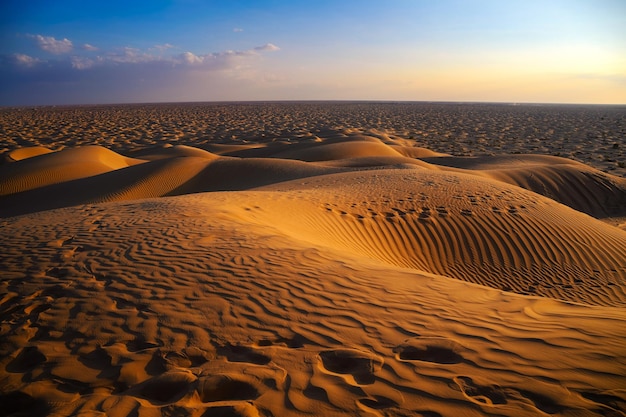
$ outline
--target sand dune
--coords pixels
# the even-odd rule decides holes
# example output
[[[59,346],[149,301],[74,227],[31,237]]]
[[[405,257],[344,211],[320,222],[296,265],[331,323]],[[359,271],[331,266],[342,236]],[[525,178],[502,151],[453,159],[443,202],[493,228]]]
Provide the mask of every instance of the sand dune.
[[[511,291],[589,304],[624,306],[626,302],[623,283],[626,276],[626,238],[624,232],[546,198],[497,182],[460,174],[407,169],[394,169],[329,175],[292,183],[284,183],[264,189],[288,191],[290,196],[297,190],[295,208],[290,209],[294,197],[276,199],[276,208],[263,210],[268,219],[285,233],[319,245],[344,250],[386,263]],[[299,213],[288,219],[284,218],[284,211]]]
[[[6,153],[5,161],[8,162],[17,161],[35,156],[46,154],[53,151],[42,146],[35,146],[33,147],[19,148]]]
[[[0,254],[0,404],[7,415],[214,416],[449,416],[626,415],[626,232],[610,222],[626,216],[626,180],[562,157],[522,154],[473,157],[450,156],[412,145],[413,140],[375,129],[344,129],[342,133],[317,130],[316,134],[290,141],[135,147],[117,153],[97,145],[48,152],[39,147],[16,152],[1,166],[0,237],[4,247]]]
[[[273,206],[264,208],[265,215],[246,216],[245,221],[270,223],[293,238],[389,264],[514,292],[594,305],[624,305],[626,298],[622,284],[626,273],[624,262],[626,242],[622,231],[583,214],[605,217],[626,215],[626,180],[601,173],[582,164],[562,158],[528,155],[473,158],[429,157],[419,160],[402,156],[376,138],[358,137],[292,145],[287,144],[251,149],[268,151],[268,158],[246,158],[224,157],[188,146],[180,146],[151,149],[131,159],[97,147],[51,153],[5,166],[14,169],[4,182],[6,190],[27,188],[2,198],[1,215],[9,216],[74,205],[131,200],[214,191],[260,190],[278,192]],[[45,186],[39,185],[49,166],[54,166],[59,178],[74,179]],[[93,166],[96,159],[111,170],[99,175],[86,176],[85,166]],[[319,164],[276,158],[285,155],[304,160],[322,160]]]
[[[5,220],[0,232],[10,248],[2,254],[4,335],[2,371],[5,398],[29,411],[52,410],[64,416],[97,410],[114,416],[150,413],[194,415],[459,415],[537,415],[602,414],[623,412],[626,359],[623,348],[626,320],[622,308],[568,304],[546,298],[524,296],[383,264],[372,259],[304,241],[307,236],[284,232],[281,222],[241,221],[273,207],[284,192],[233,192],[189,195],[164,199],[82,206]],[[295,215],[286,209],[284,218]]]
[[[178,145],[172,146],[152,147],[146,149],[136,150],[133,154],[133,158],[140,158],[144,160],[154,160],[178,157],[196,157],[210,160],[218,158],[219,156],[202,149],[184,145]]]
[[[472,158],[445,157],[439,158],[424,158],[425,161],[441,165],[469,170],[475,174],[512,184],[533,191],[562,203],[579,211],[598,217],[626,216],[626,179],[609,175],[592,168],[568,159],[550,156],[538,155],[509,155],[505,156]]]
[[[6,164],[0,166],[0,196],[6,195],[37,188],[51,184],[60,183],[76,179],[83,178],[126,167],[142,162],[126,157],[99,146],[86,146],[77,148],[48,153],[44,152]]]

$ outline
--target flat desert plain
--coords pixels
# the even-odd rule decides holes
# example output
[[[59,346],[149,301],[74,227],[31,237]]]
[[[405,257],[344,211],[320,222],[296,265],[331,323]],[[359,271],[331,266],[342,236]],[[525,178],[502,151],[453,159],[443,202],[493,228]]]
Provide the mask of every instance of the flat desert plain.
[[[386,103],[314,102],[133,105],[0,109],[0,414],[16,416],[203,416],[626,416],[626,107],[431,103]]]

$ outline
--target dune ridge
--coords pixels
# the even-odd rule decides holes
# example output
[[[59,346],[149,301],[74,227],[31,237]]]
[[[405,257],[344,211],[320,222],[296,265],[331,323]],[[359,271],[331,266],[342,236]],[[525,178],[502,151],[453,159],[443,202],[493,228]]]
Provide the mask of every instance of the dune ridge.
[[[134,160],[96,147],[50,153],[14,163],[16,173],[5,181],[6,189],[16,189],[18,184],[25,184],[26,190],[2,197],[3,207],[0,211],[5,216],[73,205],[132,200],[203,192],[257,190],[277,193],[275,206],[265,209],[266,216],[246,217],[246,222],[258,221],[274,223],[279,231],[311,243],[345,251],[389,264],[524,294],[539,295],[580,303],[621,306],[626,300],[623,286],[626,270],[623,260],[626,247],[623,231],[582,214],[587,213],[602,218],[626,215],[626,180],[604,174],[577,162],[550,156],[521,155],[473,158],[444,156],[416,159],[403,156],[379,138],[356,135],[351,138],[247,148],[241,151],[249,157],[222,156],[189,146],[163,147],[142,152],[135,152]],[[41,179],[53,164],[61,177],[74,179],[41,187]],[[99,175],[85,175],[83,167],[103,158],[110,170]],[[570,210],[557,202],[569,203]]]
[[[121,155],[102,147],[93,145],[54,152],[39,152],[10,163],[0,165],[0,196],[12,194],[33,189],[52,184],[60,183],[76,179],[88,177],[137,164],[141,162]]]
[[[626,230],[614,226],[626,218],[626,180],[566,158],[525,153],[460,157],[424,148],[413,139],[380,129],[343,128],[339,131],[320,128],[292,140],[241,140],[168,146],[157,143],[113,151],[101,146],[69,148],[49,152],[41,148],[14,151],[0,167],[0,242],[0,406],[8,415],[209,416],[519,416],[626,415]]]
[[[298,202],[291,221],[273,217],[273,213],[283,213],[279,208],[263,210],[284,232],[322,245],[340,248],[391,264],[525,294],[538,294],[560,299],[585,303],[623,306],[626,298],[622,292],[626,271],[624,260],[626,241],[623,231],[537,195],[473,176],[433,171],[395,169],[337,174],[263,188],[285,192],[304,191],[289,199],[276,200],[287,211],[295,198]]]
[[[478,175],[515,185],[553,199],[577,210],[598,217],[623,216],[626,203],[625,183],[624,179],[604,174],[583,164],[565,158],[541,155],[505,155],[492,157],[467,157],[463,158],[443,157],[435,159],[424,158],[425,163],[430,161],[451,168],[457,168],[468,170]]]

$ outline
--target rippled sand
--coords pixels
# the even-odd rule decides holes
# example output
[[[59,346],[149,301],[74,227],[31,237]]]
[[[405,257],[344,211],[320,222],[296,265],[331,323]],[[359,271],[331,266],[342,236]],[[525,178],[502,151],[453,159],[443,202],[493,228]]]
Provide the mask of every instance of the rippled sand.
[[[626,180],[622,175],[624,110],[616,107],[577,107],[360,103],[276,103],[225,105],[165,105],[2,110],[6,149],[0,169],[0,271],[0,403],[7,414],[21,415],[102,415],[279,416],[620,415],[626,414]],[[552,132],[549,140],[537,132]]]
[[[566,157],[585,163],[603,171],[626,177],[626,167],[618,165],[626,161],[626,106],[543,105],[472,104],[454,103],[386,103],[330,102],[286,103],[173,104],[55,107],[0,109],[3,130],[0,134],[0,152],[26,147],[42,145],[55,149],[80,145],[99,144],[117,152],[127,151],[129,147],[170,144],[204,145],[210,143],[232,143],[294,141],[341,134],[347,129],[363,132],[375,130],[415,141],[415,145],[458,156],[511,153],[536,153]]]

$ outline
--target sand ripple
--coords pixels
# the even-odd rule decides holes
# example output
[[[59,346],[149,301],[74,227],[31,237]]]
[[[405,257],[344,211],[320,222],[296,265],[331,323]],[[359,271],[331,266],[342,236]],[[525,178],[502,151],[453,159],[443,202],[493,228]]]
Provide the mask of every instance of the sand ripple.
[[[166,147],[126,156],[101,148],[25,153],[2,165],[5,195],[0,198],[0,271],[0,400],[6,413],[21,415],[175,415],[206,416],[398,415],[445,416],[623,415],[626,411],[626,313],[626,232],[610,223],[624,214],[624,180],[579,164],[527,156],[505,156],[472,160],[405,150],[408,145],[353,131],[345,140],[335,137],[289,148],[290,144],[201,149]]]

